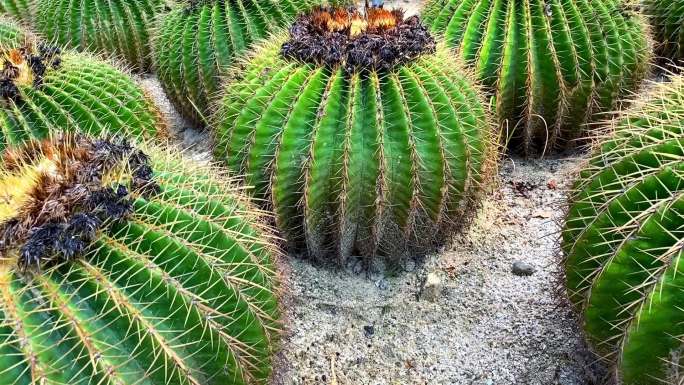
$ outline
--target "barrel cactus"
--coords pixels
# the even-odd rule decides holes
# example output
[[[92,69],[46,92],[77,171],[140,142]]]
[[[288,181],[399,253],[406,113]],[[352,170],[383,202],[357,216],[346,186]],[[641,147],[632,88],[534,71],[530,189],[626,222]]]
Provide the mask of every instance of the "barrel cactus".
[[[648,16],[653,27],[658,54],[664,57],[678,61],[684,59],[684,1],[680,0],[663,1],[661,0],[643,0],[644,13]]]
[[[203,126],[209,114],[212,96],[220,89],[221,79],[234,57],[241,53],[257,40],[264,38],[291,21],[298,13],[324,1],[320,0],[188,0],[182,1],[170,11],[162,15],[156,26],[154,49],[154,61],[158,75],[164,89],[172,102],[183,116],[197,126]]]
[[[30,24],[34,21],[35,13],[35,0],[0,0],[0,14],[7,16],[10,16],[16,19]]]
[[[502,137],[508,140],[509,148],[529,154],[542,154],[555,148],[560,149],[579,143],[576,139],[587,136],[585,125],[595,113],[614,109],[625,92],[633,91],[645,74],[650,54],[650,47],[642,18],[620,0],[556,0],[552,1],[532,0],[428,0],[422,16],[432,31],[443,35],[448,45],[457,49],[459,57],[475,69],[479,78],[487,87],[492,96],[501,125]]]
[[[492,171],[492,126],[478,90],[444,46],[436,43],[416,16],[404,20],[401,11],[370,10],[366,17],[354,11],[336,8],[316,10],[299,18],[288,33],[284,32],[263,43],[236,67],[212,123],[215,130],[215,154],[237,174],[246,174],[245,184],[254,186],[254,194],[270,202],[275,212],[276,222],[293,251],[301,251],[316,259],[343,262],[352,256],[400,256],[406,252],[423,252],[442,241],[460,221]]]
[[[52,131],[75,130],[97,134],[104,131],[117,132],[128,135],[150,137],[164,135],[165,123],[153,102],[129,76],[107,63],[86,54],[66,52],[42,42],[19,29],[13,23],[0,20],[0,56],[3,62],[0,77],[0,149],[9,144],[16,144],[31,137],[42,138]]]
[[[614,134],[601,143],[580,175],[571,196],[571,203],[564,230],[562,248],[566,255],[567,282],[569,297],[584,317],[584,328],[597,353],[611,363],[620,383],[627,385],[681,384],[684,378],[680,368],[684,363],[682,344],[684,333],[684,257],[684,93],[684,78],[679,77],[670,84],[657,85],[651,93],[613,121]]]
[[[4,150],[0,172],[0,192],[4,198],[0,204],[0,383],[14,385],[47,384],[85,385],[90,384],[168,384],[221,385],[264,384],[270,373],[270,359],[277,341],[279,327],[277,297],[278,286],[274,266],[278,252],[262,215],[241,196],[232,181],[212,167],[190,163],[166,150],[144,144],[133,144],[114,137],[89,138],[78,134],[60,134],[41,142],[32,142]]]
[[[37,4],[36,26],[38,31],[53,42],[63,46],[84,50],[91,50],[97,53],[106,53],[123,59],[136,70],[144,71],[151,67],[150,28],[156,15],[164,8],[165,0],[81,0],[77,6],[71,0],[35,0]]]

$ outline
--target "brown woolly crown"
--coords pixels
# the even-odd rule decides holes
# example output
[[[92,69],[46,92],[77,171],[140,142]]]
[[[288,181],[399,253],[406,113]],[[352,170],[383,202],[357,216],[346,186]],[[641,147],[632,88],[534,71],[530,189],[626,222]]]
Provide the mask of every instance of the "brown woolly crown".
[[[342,64],[348,71],[374,69],[390,69],[398,65],[410,62],[425,54],[435,53],[437,43],[416,15],[405,20],[403,10],[387,10],[380,8],[369,8],[364,15],[355,9],[335,8],[318,8],[308,14],[299,17],[290,30],[290,38],[282,47],[281,53],[283,57],[321,65],[337,66]]]
[[[9,149],[3,155],[3,164],[0,170],[0,266],[10,263],[17,263],[24,268],[71,259],[82,253],[95,236],[98,229],[109,222],[124,219],[132,210],[132,194],[148,195],[156,191],[158,187],[152,180],[152,172],[147,155],[133,147],[127,141],[112,138],[102,139],[93,139],[77,134],[65,134],[43,141],[34,141],[15,149]]]
[[[12,101],[17,102],[21,100],[21,95],[18,86],[23,85],[31,85],[38,88],[42,83],[43,77],[48,68],[58,68],[61,64],[60,56],[61,52],[59,48],[42,43],[37,43],[34,41],[29,41],[23,46],[18,48],[4,49],[0,49],[0,98],[5,101]]]

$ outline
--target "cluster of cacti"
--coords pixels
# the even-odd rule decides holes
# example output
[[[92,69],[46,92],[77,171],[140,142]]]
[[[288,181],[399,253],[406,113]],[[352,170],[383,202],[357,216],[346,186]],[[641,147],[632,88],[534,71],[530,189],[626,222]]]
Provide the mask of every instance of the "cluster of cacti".
[[[158,76],[168,96],[182,115],[197,125],[204,126],[209,114],[212,97],[219,89],[226,70],[236,56],[243,52],[255,42],[286,26],[300,12],[327,1],[321,0],[187,0],[180,3],[169,12],[161,16],[154,39],[154,61]],[[344,3],[344,0],[335,0],[331,3]]]
[[[52,42],[63,46],[113,55],[124,59],[136,70],[148,70],[151,65],[151,37],[149,32],[155,17],[165,7],[165,0],[85,0],[75,4],[70,0],[36,0],[37,13],[35,23],[38,31]]]
[[[612,110],[626,92],[633,91],[645,74],[649,57],[649,44],[642,17],[621,0],[558,0],[554,1],[532,0],[428,0],[423,16],[432,31],[443,35],[448,45],[457,48],[459,56],[474,69],[493,97],[503,136],[514,149],[522,148],[527,154],[547,152],[554,148],[562,148],[587,135],[585,125],[596,112]]]
[[[653,32],[657,47],[657,53],[664,57],[675,60],[679,60],[684,59],[684,1],[680,0],[643,0],[643,12],[648,16],[653,27]]]
[[[612,122],[614,133],[598,147],[581,173],[571,196],[571,204],[563,234],[562,248],[566,255],[567,282],[570,299],[583,314],[585,330],[597,353],[612,363],[622,385],[681,384],[684,377],[681,373],[684,357],[681,346],[684,333],[684,194],[684,78],[677,78],[671,83],[657,85],[651,93]]]
[[[193,385],[264,384],[270,373],[270,360],[278,335],[277,283],[274,268],[278,251],[271,243],[274,235],[263,225],[263,215],[242,198],[232,181],[214,168],[185,161],[170,151],[146,144],[132,145],[124,140],[108,137],[94,139],[70,133],[5,151],[0,172],[0,268],[0,383],[10,385],[49,384],[142,384]]]
[[[35,9],[35,0],[0,0],[0,14],[10,16],[20,21],[28,23],[32,23],[35,17],[36,10]]]
[[[85,54],[66,52],[47,44],[20,30],[11,22],[0,20],[0,56],[1,60],[0,89],[0,150],[8,144],[14,144],[31,137],[44,137],[51,131],[75,130],[97,134],[106,131],[121,133],[127,135],[153,137],[164,133],[165,125],[157,108],[143,90],[127,75],[108,63]]]
[[[317,10],[299,18],[288,33],[284,32],[273,37],[235,67],[233,79],[228,82],[212,123],[215,130],[215,156],[225,161],[234,174],[245,175],[245,183],[254,187],[255,196],[269,199],[275,213],[276,222],[292,250],[305,251],[314,258],[343,261],[353,255],[399,257],[408,250],[424,251],[447,235],[478,195],[478,191],[489,176],[493,140],[490,123],[480,95],[468,76],[442,45],[437,44],[415,16],[404,20],[402,13],[377,10],[364,15],[338,8]]]

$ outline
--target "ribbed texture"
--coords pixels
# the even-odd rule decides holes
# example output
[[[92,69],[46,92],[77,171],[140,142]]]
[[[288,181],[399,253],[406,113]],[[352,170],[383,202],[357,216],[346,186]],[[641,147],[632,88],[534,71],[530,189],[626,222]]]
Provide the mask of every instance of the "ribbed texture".
[[[684,78],[675,78],[672,84],[659,85],[634,107],[621,114],[612,124],[615,133],[601,144],[581,173],[571,197],[571,203],[563,236],[562,248],[566,255],[567,282],[570,298],[584,315],[584,326],[598,353],[614,364],[625,385],[678,384],[684,379],[680,370],[669,370],[684,363],[682,339],[684,335],[684,237],[684,108]],[[678,378],[670,377],[679,371]]]
[[[16,19],[31,24],[34,20],[36,11],[34,10],[35,4],[35,0],[0,0],[0,14],[10,16]]]
[[[71,0],[36,0],[38,9],[36,24],[38,31],[51,41],[63,46],[113,55],[123,59],[136,70],[148,70],[151,65],[151,37],[149,31],[155,16],[164,6],[164,0],[88,0],[80,1],[76,4]]]
[[[619,100],[627,91],[633,91],[646,72],[649,55],[649,46],[642,18],[619,0],[429,0],[423,13],[424,19],[433,32],[444,35],[448,45],[458,49],[458,55],[475,69],[479,78],[493,95],[504,138],[511,137],[510,147],[523,150],[527,154],[538,154],[576,144],[573,140],[586,136],[586,124],[595,113],[616,108]]]
[[[235,81],[228,83],[215,121],[216,137],[215,154],[237,174],[247,174],[245,184],[255,187],[255,195],[271,199],[277,222],[292,249],[306,251],[312,257],[343,262],[351,255],[374,256],[382,253],[398,257],[408,250],[422,252],[437,244],[458,224],[465,208],[474,201],[491,168],[491,127],[480,96],[442,47],[438,55],[430,55],[390,72],[347,73],[340,69],[323,68],[282,59],[278,51],[286,36],[281,36],[260,48],[241,69]]]
[[[653,27],[654,37],[657,44],[657,53],[660,55],[670,59],[680,60],[684,59],[684,1],[680,0],[671,0],[667,1],[657,0],[643,0],[643,12],[648,16]]]
[[[264,384],[270,372],[270,359],[278,328],[274,261],[277,251],[270,243],[274,236],[261,224],[265,219],[241,197],[232,182],[212,169],[183,161],[169,153],[143,146],[142,150],[150,156],[155,180],[161,187],[161,192],[148,199],[136,198],[132,216],[122,223],[110,225],[98,235],[86,254],[73,261],[39,273],[24,274],[0,260],[0,383],[8,385],[53,384],[86,385],[98,384],[139,385],[219,385]]]
[[[163,16],[157,26],[154,47],[154,59],[159,79],[169,98],[184,117],[199,126],[203,126],[209,115],[212,96],[220,89],[222,77],[235,56],[241,53],[254,42],[287,25],[299,13],[326,2],[322,0],[238,0],[213,1],[196,1],[192,6],[185,3],[178,6]]]

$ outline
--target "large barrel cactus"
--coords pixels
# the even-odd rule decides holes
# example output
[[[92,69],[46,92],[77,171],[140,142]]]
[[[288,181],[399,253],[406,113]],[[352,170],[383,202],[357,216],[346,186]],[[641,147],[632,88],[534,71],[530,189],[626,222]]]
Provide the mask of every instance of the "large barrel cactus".
[[[168,151],[109,137],[95,139],[69,134],[5,150],[0,169],[0,276],[0,383],[10,385],[53,384],[86,385],[100,384],[139,385],[230,385],[265,384],[270,372],[270,360],[278,335],[277,281],[274,267],[277,250],[271,243],[273,236],[262,224],[265,218],[242,197],[232,182],[213,168],[187,162]]]
[[[566,255],[567,282],[570,299],[584,315],[584,327],[598,354],[612,363],[621,384],[630,385],[681,384],[684,379],[681,368],[684,363],[684,260],[684,137],[684,78],[676,78],[673,83],[656,86],[653,92],[613,121],[614,134],[602,142],[581,173],[573,193],[564,231],[562,248]]]
[[[137,70],[148,70],[151,66],[151,37],[149,31],[155,17],[164,7],[165,0],[88,0],[80,1],[76,4],[70,0],[35,0],[37,8],[36,23],[38,31],[53,42],[63,46],[113,55],[123,59]]]
[[[76,130],[97,134],[106,130],[134,136],[153,137],[164,133],[165,126],[157,108],[140,87],[126,74],[107,63],[88,55],[71,52],[62,52],[57,48],[46,44],[23,32],[10,22],[0,20],[0,56],[2,60],[0,78],[0,150],[8,144],[16,144],[30,137],[45,137],[50,131]]]
[[[401,11],[370,10],[367,17],[342,9],[320,9],[299,18],[289,33],[282,33],[260,47],[234,70],[236,74],[227,85],[214,122],[216,156],[226,161],[230,169],[246,176],[245,183],[253,187],[256,195],[272,203],[278,225],[294,250],[306,251],[313,258],[343,261],[353,255],[369,257],[377,255],[400,256],[407,251],[423,252],[443,239],[459,221],[488,177],[493,154],[491,126],[479,92],[447,49],[437,44],[415,16],[404,20]]]
[[[489,89],[494,101],[504,137],[512,148],[530,154],[538,154],[577,143],[576,139],[586,137],[585,123],[598,112],[614,109],[625,92],[633,90],[645,74],[650,50],[642,18],[619,0],[428,0],[423,14],[432,31],[443,35],[449,46],[457,48],[459,56],[475,69],[479,78]]]
[[[0,0],[0,15],[9,16],[22,21],[30,24],[34,21],[35,13],[36,13],[35,6],[36,5],[35,0]]]
[[[183,0],[169,12],[161,16],[156,29],[154,47],[154,61],[159,78],[169,98],[184,117],[199,126],[204,125],[209,113],[212,97],[220,88],[222,77],[236,55],[241,53],[256,41],[265,37],[292,21],[297,13],[309,9],[316,4],[321,4],[325,0]]]
[[[654,37],[657,44],[657,50],[658,54],[664,57],[678,61],[684,59],[684,1],[680,0],[671,0],[667,1],[659,0],[642,0],[644,13],[648,16],[653,27]]]

